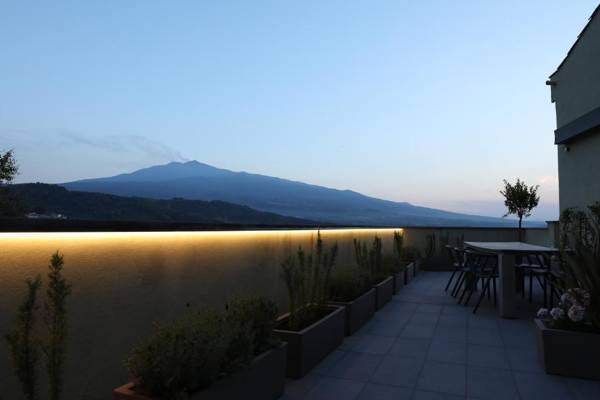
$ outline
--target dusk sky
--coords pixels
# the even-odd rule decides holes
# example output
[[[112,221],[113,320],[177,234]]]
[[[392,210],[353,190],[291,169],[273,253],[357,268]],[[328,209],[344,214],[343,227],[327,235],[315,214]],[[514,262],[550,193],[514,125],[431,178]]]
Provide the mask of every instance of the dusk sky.
[[[558,196],[556,149],[552,142],[556,116],[545,81],[560,63],[597,4],[597,0],[475,1],[319,1],[155,2],[142,1],[54,2],[37,3],[0,1],[0,151],[13,149],[21,167],[17,182],[59,182],[112,175],[170,161],[196,160],[223,168],[259,173],[342,189],[350,189],[373,196],[465,213],[500,216],[505,212],[499,192],[503,179],[521,179],[541,186],[542,201],[534,219],[556,219]]]

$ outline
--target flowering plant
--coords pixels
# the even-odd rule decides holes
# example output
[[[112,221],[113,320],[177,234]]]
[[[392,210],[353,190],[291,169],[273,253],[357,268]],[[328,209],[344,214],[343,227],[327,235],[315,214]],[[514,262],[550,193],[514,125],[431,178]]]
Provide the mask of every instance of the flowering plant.
[[[589,292],[581,288],[569,288],[561,297],[558,306],[549,310],[546,308],[540,308],[537,313],[537,317],[547,322],[551,327],[555,328],[581,330],[589,330],[590,325],[589,322],[588,309],[591,303],[591,296]]]

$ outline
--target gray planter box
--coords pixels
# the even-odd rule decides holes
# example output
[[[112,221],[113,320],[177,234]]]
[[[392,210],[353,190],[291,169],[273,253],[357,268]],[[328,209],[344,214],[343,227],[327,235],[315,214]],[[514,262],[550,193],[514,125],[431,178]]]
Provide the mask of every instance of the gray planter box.
[[[349,302],[337,302],[333,301],[329,303],[345,307],[345,332],[346,336],[351,335],[360,329],[367,321],[371,319],[375,312],[376,294],[376,289],[372,288],[359,297]]]
[[[600,380],[600,334],[554,329],[547,327],[543,320],[535,319],[538,341],[538,354],[546,373],[580,378]]]
[[[285,370],[287,354],[287,343],[282,343],[277,347],[257,356],[247,368],[243,369],[228,377],[218,380],[209,387],[192,394],[188,399],[192,400],[242,400],[246,399],[257,400],[275,400],[283,394],[285,383]],[[161,400],[158,398],[150,397],[134,392],[134,383],[129,383],[118,388],[113,391],[115,400]]]
[[[394,273],[393,277],[394,279],[394,292],[393,290],[394,295],[395,295],[400,292],[401,288],[406,285],[406,272],[407,271],[403,270],[402,271]]]
[[[287,367],[286,372],[288,377],[298,379],[302,377],[343,342],[345,329],[345,308],[340,306],[332,305],[326,306],[331,312],[318,321],[300,331],[292,331],[279,329],[275,329],[274,332],[277,336],[288,343]],[[282,316],[279,320],[282,321],[289,317],[289,313]]]
[[[376,303],[375,301],[376,310],[380,309],[392,299],[394,288],[394,280],[393,276],[390,276],[374,286],[376,290]]]

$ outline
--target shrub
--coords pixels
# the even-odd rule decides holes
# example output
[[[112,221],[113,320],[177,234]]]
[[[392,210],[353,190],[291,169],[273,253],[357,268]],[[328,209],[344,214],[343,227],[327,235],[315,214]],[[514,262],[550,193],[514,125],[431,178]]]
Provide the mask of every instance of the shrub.
[[[191,394],[208,386],[219,378],[233,373],[250,363],[255,356],[274,346],[276,342],[272,335],[277,315],[277,309],[273,302],[262,297],[243,297],[228,302],[224,314],[209,310],[189,311],[181,318],[164,324],[155,324],[154,332],[132,350],[126,362],[127,367],[136,384],[136,391],[167,399],[184,399]]]
[[[182,399],[191,393],[208,386],[218,377],[228,349],[228,342],[223,317],[215,312],[207,311],[194,311],[177,320],[166,324],[156,324],[152,335],[143,341],[132,350],[126,362],[129,371],[140,391],[170,399]]]
[[[356,266],[346,266],[343,268],[337,268],[333,271],[330,282],[329,291],[329,298],[334,301],[339,301],[346,302],[351,301],[359,297],[372,287],[370,279],[361,269]]]
[[[370,279],[371,283],[377,283],[387,276],[387,274],[383,267],[382,244],[381,238],[375,236],[370,249],[366,243],[354,238],[354,249],[356,262],[366,276]]]
[[[324,247],[320,232],[318,232],[316,244],[308,256],[301,247],[297,249],[296,256],[290,255],[282,263],[281,275],[287,289],[290,314],[287,322],[289,330],[298,330],[317,320],[323,314],[323,308],[327,299],[327,292],[331,271],[336,261],[338,247],[336,242],[328,251]]]
[[[39,358],[39,351],[38,340],[35,336],[34,331],[36,319],[36,313],[38,309],[37,300],[37,293],[41,285],[41,279],[39,275],[34,281],[28,280],[26,281],[28,289],[27,295],[19,308],[14,328],[11,332],[5,335],[5,337],[9,345],[16,374],[20,382],[22,391],[24,396],[27,400],[33,400],[37,398],[37,365]]]

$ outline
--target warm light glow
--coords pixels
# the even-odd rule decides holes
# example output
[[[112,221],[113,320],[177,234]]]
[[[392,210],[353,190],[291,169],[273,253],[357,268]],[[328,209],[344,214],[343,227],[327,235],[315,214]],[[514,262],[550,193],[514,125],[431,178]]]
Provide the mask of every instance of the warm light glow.
[[[395,231],[399,231],[403,232],[404,228],[335,228],[329,229],[287,229],[279,230],[275,229],[267,230],[243,230],[221,231],[142,231],[120,232],[0,232],[0,240],[5,239],[47,239],[51,238],[70,239],[78,239],[121,238],[144,237],[152,238],[163,237],[175,238],[180,237],[213,237],[213,238],[226,236],[239,237],[244,237],[276,235],[286,235],[295,234],[299,235],[314,234],[320,231],[323,236],[327,236],[330,234],[345,234],[358,233],[362,234],[377,233],[391,233]]]

